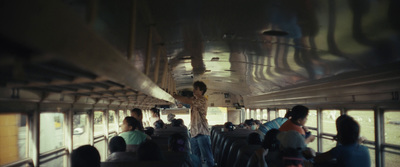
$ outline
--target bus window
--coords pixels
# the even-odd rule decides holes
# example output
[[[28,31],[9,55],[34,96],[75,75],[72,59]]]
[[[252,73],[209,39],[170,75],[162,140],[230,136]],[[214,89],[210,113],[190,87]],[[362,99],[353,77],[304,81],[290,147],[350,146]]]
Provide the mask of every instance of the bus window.
[[[308,144],[307,147],[309,147],[315,150],[316,151],[318,151],[318,141],[317,143],[318,139],[317,137],[316,137],[314,141]],[[312,135],[317,136],[317,131],[315,130],[308,129],[310,130],[308,131],[310,131]]]
[[[278,112],[278,117],[282,117],[282,119],[285,115],[287,110],[285,109],[279,109]]]
[[[250,118],[248,119],[255,119],[255,110],[250,110]]]
[[[244,119],[250,119],[250,109],[246,109],[246,118]]]
[[[260,109],[256,109],[256,115],[255,119],[257,120],[261,120],[261,118]]]
[[[119,110],[119,118],[118,125],[122,125],[123,121],[125,117],[124,112],[123,110]]]
[[[0,114],[0,149],[0,165],[2,165],[17,161],[23,159],[27,157],[27,135],[28,137],[27,119],[26,115],[22,114]]]
[[[125,116],[131,116],[131,110],[127,110],[127,115]]]
[[[360,127],[360,136],[366,137],[368,139],[366,140],[375,141],[374,119],[374,111],[372,110],[349,110],[348,113],[348,115],[352,117],[359,123]]]
[[[340,111],[338,110],[323,110],[322,113],[322,132],[324,133],[328,133],[334,135],[338,134],[337,133],[336,128],[336,120],[340,115]]]
[[[268,114],[267,109],[263,109],[262,112],[262,120],[267,120],[268,118]],[[265,123],[267,121],[262,121],[262,123]]]
[[[108,129],[109,127],[108,133],[115,132],[116,132],[117,128],[117,124],[115,111],[111,110],[107,111],[109,112],[108,125]]]
[[[90,144],[89,143],[89,130],[88,115],[86,114],[77,114],[73,116],[73,145],[74,149],[82,145]]]
[[[100,136],[104,135],[105,130],[103,129],[105,129],[103,120],[104,116],[103,118],[104,115],[102,111],[95,111],[94,114],[94,137]]]
[[[268,121],[270,121],[276,118],[276,111],[275,110],[271,110],[269,114],[270,114],[270,120]]]
[[[400,111],[388,111],[384,113],[384,130],[385,134],[384,139],[385,143],[389,144],[393,144],[399,146],[400,146],[400,135],[399,131],[400,127]]]
[[[385,151],[384,154],[384,160],[385,166],[398,166],[400,162],[400,157],[399,153],[400,154],[399,150],[395,150],[397,151],[391,150],[389,151],[395,151],[393,152],[395,153]],[[375,151],[370,149],[371,151],[370,150],[371,159],[372,161],[372,156],[375,154],[372,154],[372,152],[375,153]]]
[[[62,113],[41,113],[40,116],[40,153],[41,153],[53,150],[59,148],[64,147],[64,127],[63,129],[64,114]]]
[[[105,140],[99,140],[101,141],[96,141],[94,144],[94,146],[99,152],[101,159],[101,161],[105,161],[107,159],[105,158],[107,153],[106,148],[106,144]]]
[[[206,117],[210,126],[214,125],[221,124],[223,125],[226,121],[227,123],[227,108],[225,107],[208,107],[207,111],[207,115]]]
[[[337,141],[335,140],[332,139],[334,138],[329,138],[328,136],[328,139],[324,138],[322,138],[322,152],[325,152],[330,150],[335,147],[336,147],[337,143]],[[316,141],[315,139],[314,143]]]
[[[317,110],[309,110],[309,113],[307,119],[306,126],[309,127],[317,128]],[[316,134],[317,133],[313,134],[316,135]]]

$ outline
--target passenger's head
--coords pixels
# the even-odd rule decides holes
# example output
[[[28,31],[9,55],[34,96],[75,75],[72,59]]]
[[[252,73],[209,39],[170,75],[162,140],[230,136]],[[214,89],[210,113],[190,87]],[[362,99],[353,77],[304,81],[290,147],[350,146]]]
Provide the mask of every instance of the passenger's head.
[[[172,123],[172,126],[175,127],[183,127],[184,125],[183,120],[181,119],[174,119]]]
[[[144,130],[145,134],[147,134],[148,136],[152,136],[154,133],[154,128],[152,127],[146,127],[145,132]]]
[[[154,141],[148,140],[140,144],[137,150],[137,154],[139,162],[140,161],[156,161],[163,160],[163,156],[161,150],[157,144]]]
[[[339,126],[341,122],[342,121],[346,119],[353,119],[353,118],[345,114],[340,116],[336,119],[336,129],[338,132]]]
[[[302,151],[306,148],[305,142],[305,138],[299,132],[292,130],[291,131],[287,131],[279,132],[278,136],[277,134],[277,139],[279,140],[280,144],[280,150],[285,150],[289,148]]]
[[[126,150],[126,143],[124,139],[120,136],[113,136],[115,137],[111,138],[109,145],[109,148],[111,153],[116,152],[125,152]]]
[[[195,95],[195,91],[198,90],[202,92],[202,96],[203,95],[206,93],[207,89],[207,87],[205,83],[201,81],[197,81],[193,83],[193,92]]]
[[[133,117],[137,120],[141,122],[142,122],[143,117],[142,110],[138,108],[133,108],[135,109],[132,109],[131,113],[132,117]]]
[[[168,147],[169,151],[178,152],[185,152],[186,150],[186,144],[187,140],[186,137],[179,133],[175,133],[170,136],[168,140]]]
[[[158,120],[154,122],[155,129],[163,129],[164,127],[164,122],[162,120]]]
[[[129,117],[125,117],[124,121],[123,119],[123,124],[121,125],[121,129],[123,132],[132,131],[133,131],[140,126],[140,122],[133,117],[127,116]]]
[[[285,116],[283,117],[290,119],[291,118],[291,114],[292,114],[291,110],[287,110]]]
[[[247,138],[247,143],[250,145],[261,145],[262,141],[261,143],[261,138],[259,134],[257,133],[251,133]]]
[[[160,117],[160,110],[156,108],[151,108],[152,116],[155,117]]]
[[[343,119],[340,123],[338,127],[338,135],[337,133],[338,140],[341,144],[345,145],[349,144],[353,144],[357,142],[359,138],[360,128],[359,124],[353,119]]]
[[[295,123],[303,126],[307,122],[307,118],[309,110],[307,107],[301,105],[297,105],[293,107],[291,113],[291,120]]]
[[[262,144],[262,147],[265,149],[269,149],[271,151],[278,150],[279,148],[279,143],[280,145],[278,138],[277,140],[277,135],[278,135],[280,131],[277,129],[272,129],[268,131],[265,135],[264,140]]]
[[[175,114],[169,113],[171,114],[168,114],[167,118],[168,122],[172,122],[173,119],[175,119]]]
[[[232,122],[226,122],[224,125],[225,132],[226,131],[233,131],[234,130],[234,126]]]
[[[71,167],[100,167],[100,155],[98,151],[95,147],[88,145],[83,145],[85,146],[81,146],[73,151],[71,155]]]
[[[255,123],[253,119],[248,119],[247,121],[246,119],[244,123],[245,127],[245,128],[253,130],[256,130],[257,129],[257,125]]]

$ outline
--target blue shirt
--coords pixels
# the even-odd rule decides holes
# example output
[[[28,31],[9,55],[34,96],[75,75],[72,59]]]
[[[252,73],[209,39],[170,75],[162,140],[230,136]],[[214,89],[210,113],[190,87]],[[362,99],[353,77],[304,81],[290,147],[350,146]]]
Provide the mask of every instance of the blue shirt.
[[[129,131],[121,133],[120,135],[125,141],[127,145],[138,145],[145,141],[147,137],[148,136],[144,133],[138,130],[134,130],[136,131]]]
[[[263,124],[264,125],[260,125],[259,130],[265,134],[270,130],[273,129],[279,129],[281,125],[287,121],[288,120],[287,118],[283,118],[279,117],[280,118],[277,118],[268,122]]]
[[[364,146],[357,143],[353,144],[345,145],[339,145],[329,151],[332,157],[337,159],[337,166],[346,167],[355,167],[353,166],[362,167],[369,167],[371,166],[371,162],[369,153],[368,148]]]

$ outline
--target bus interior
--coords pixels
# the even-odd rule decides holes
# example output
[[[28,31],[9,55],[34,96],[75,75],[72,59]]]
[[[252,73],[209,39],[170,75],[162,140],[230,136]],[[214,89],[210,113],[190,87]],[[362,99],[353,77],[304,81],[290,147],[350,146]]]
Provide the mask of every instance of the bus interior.
[[[361,133],[366,139],[363,145],[369,148],[372,167],[397,166],[400,162],[400,18],[400,0],[185,0],[34,0],[5,0],[0,3],[0,166],[69,166],[70,153],[77,147],[88,144],[97,148],[104,162],[109,153],[108,141],[121,132],[120,125],[125,117],[130,115],[133,108],[141,108],[147,121],[150,116],[150,108],[156,107],[161,110],[161,119],[167,122],[167,115],[171,113],[184,120],[186,127],[190,125],[190,106],[182,103],[171,97],[175,93],[185,96],[193,96],[193,81],[203,81],[207,86],[208,111],[207,118],[210,126],[212,145],[218,147],[215,136],[219,126],[229,121],[237,125],[248,119],[259,120],[264,123],[282,116],[294,106],[300,104],[310,109],[306,126],[316,137],[315,141],[307,146],[318,152],[326,152],[337,145],[333,138],[336,134],[335,121],[341,114],[349,114],[361,125]],[[224,161],[233,161],[214,151],[216,166],[228,166]]]

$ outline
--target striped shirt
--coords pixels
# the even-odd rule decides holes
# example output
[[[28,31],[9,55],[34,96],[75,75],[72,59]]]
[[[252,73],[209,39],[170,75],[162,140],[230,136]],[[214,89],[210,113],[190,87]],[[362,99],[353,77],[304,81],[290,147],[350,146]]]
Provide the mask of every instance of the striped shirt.
[[[191,137],[195,137],[200,134],[203,135],[209,135],[208,122],[207,118],[206,120],[207,110],[207,99],[203,96],[193,100],[193,103],[191,107],[191,122],[190,129]]]

